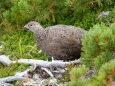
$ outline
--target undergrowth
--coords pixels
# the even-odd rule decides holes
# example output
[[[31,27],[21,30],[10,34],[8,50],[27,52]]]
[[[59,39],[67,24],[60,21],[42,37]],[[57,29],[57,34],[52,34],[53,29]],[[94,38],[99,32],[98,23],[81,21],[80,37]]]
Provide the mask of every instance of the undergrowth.
[[[115,23],[111,24],[108,28],[103,22],[102,24],[98,24],[96,25],[86,33],[85,32],[84,38],[82,43],[83,47],[82,48],[83,52],[82,53],[82,57],[80,59],[82,64],[80,66],[76,67],[73,68],[70,73],[70,82],[66,83],[65,86],[105,86],[103,85],[108,86],[108,85],[112,86],[112,85],[115,80],[115,48]],[[85,75],[90,71],[94,71],[94,73],[91,77],[91,74],[87,75],[88,78],[85,78]],[[93,69],[90,68],[93,67]]]
[[[28,58],[34,59],[32,58],[37,59],[48,59],[48,56],[41,51],[37,45],[34,39],[34,38],[33,34],[29,32],[24,32],[23,30],[19,30],[21,31],[16,32],[12,35],[7,35],[7,34],[2,36],[1,39],[1,41],[0,42],[3,48],[2,49],[0,52],[0,54],[2,54],[9,55],[11,59],[15,59],[14,60],[16,59],[23,58],[27,59]]]
[[[89,68],[84,65],[82,65],[76,68],[73,68],[71,72],[70,73],[70,77],[71,81],[64,84],[66,85],[63,86],[112,86],[114,81],[115,81],[115,59],[114,59],[110,60],[110,61],[106,63],[99,67],[101,68],[97,71],[99,72],[96,72],[94,76],[89,79],[88,78],[84,78],[83,75],[85,75],[89,69]]]

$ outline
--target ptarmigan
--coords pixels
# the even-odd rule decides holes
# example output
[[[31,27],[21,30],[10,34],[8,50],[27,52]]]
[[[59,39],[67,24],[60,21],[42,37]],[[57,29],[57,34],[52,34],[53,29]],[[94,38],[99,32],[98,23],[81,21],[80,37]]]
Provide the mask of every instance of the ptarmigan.
[[[33,32],[34,34],[38,45],[40,46],[41,50],[50,56],[57,60],[63,60],[65,61],[78,59],[80,58],[81,48],[82,47],[81,44],[82,40],[81,40],[83,36],[86,31],[84,29],[78,28],[74,26],[68,25],[56,25],[48,27],[44,29],[40,24],[40,23],[33,21],[29,22],[26,26],[25,24],[24,28],[27,28]]]

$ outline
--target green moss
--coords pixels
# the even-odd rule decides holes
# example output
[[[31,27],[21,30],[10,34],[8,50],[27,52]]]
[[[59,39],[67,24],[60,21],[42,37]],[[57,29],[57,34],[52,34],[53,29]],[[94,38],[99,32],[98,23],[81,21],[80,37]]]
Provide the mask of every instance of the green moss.
[[[20,63],[22,64],[16,63],[14,64],[10,64],[12,65],[5,67],[7,66],[2,66],[1,64],[0,69],[0,78],[1,78],[14,75],[17,73],[15,72],[19,72],[20,70],[20,72],[25,70],[30,67],[28,66],[30,65],[24,64]]]

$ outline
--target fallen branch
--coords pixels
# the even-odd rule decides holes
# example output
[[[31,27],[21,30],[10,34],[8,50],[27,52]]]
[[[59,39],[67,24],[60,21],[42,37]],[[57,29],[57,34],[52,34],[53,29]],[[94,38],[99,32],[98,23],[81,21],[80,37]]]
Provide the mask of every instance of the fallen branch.
[[[13,81],[23,80],[27,78],[28,76],[28,71],[31,69],[28,69],[23,72],[18,72],[13,76],[6,77],[4,78],[0,78],[0,82],[5,82],[5,83]]]
[[[21,59],[17,61],[11,61],[14,63],[18,62],[19,63],[26,63],[32,65],[41,66],[42,67],[49,68],[54,66],[55,67],[64,68],[68,65],[76,63],[76,64],[80,64],[80,60],[71,61],[69,62],[55,61],[50,61],[52,62],[40,60],[28,59]]]
[[[52,66],[61,68],[65,68],[67,66],[65,65],[75,64],[73,63],[79,64],[80,62],[80,60],[77,60],[68,62],[56,61],[58,60],[53,61],[49,62],[51,61],[36,60],[32,59],[21,59],[17,61],[11,61],[9,58],[9,56],[1,55],[0,58],[0,62],[5,65],[10,65],[12,63],[18,63],[16,62],[21,63],[26,63],[34,66],[38,66],[48,68],[52,67]]]
[[[24,72],[17,72],[15,76],[11,76],[4,78],[0,78],[0,83],[8,84],[7,83],[7,82],[16,81],[22,80],[26,79],[30,77],[33,78],[33,76],[37,74],[38,75],[38,79],[41,79],[39,80],[39,84],[41,83],[42,85],[42,81],[43,81],[48,78],[50,77],[51,80],[55,79],[57,82],[57,78],[58,80],[59,76],[63,76],[63,73],[67,71],[67,65],[76,64],[80,64],[80,60],[78,60],[67,62],[59,61],[55,60],[49,61],[38,60],[32,59],[21,59],[17,61],[11,61],[9,58],[9,56],[1,55],[0,58],[0,62],[4,65],[8,65],[8,66],[12,63],[24,63],[29,64],[33,66],[34,66],[35,70],[34,71],[30,71],[30,69],[25,70]],[[37,68],[38,66],[38,70]],[[55,83],[56,85],[56,82]]]
[[[25,78],[21,76],[18,76],[14,75],[16,76],[11,76],[4,78],[0,78],[0,82],[5,82],[5,83],[13,81],[22,80],[26,79]]]
[[[28,69],[23,72],[18,72],[17,71],[16,76],[24,77],[28,77],[28,71],[30,71],[30,69]]]
[[[54,76],[51,72],[51,71],[46,68],[40,68],[43,69],[45,71],[53,78]]]
[[[5,65],[9,66],[11,63],[11,59],[10,61],[9,56],[1,55],[0,56],[0,64],[1,62],[4,66]]]
[[[27,79],[28,75],[28,71],[31,69],[28,69],[23,72],[18,72],[13,76],[9,76],[4,78],[0,78],[0,86],[13,86],[15,85],[9,84],[9,82],[16,81],[23,80]]]
[[[2,82],[0,82],[0,86],[15,86],[13,85],[8,83]]]

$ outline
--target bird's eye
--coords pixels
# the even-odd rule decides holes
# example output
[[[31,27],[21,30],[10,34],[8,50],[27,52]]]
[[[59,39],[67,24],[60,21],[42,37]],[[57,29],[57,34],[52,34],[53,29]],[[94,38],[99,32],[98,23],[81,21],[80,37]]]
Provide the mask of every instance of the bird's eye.
[[[29,25],[32,26],[32,24]]]

